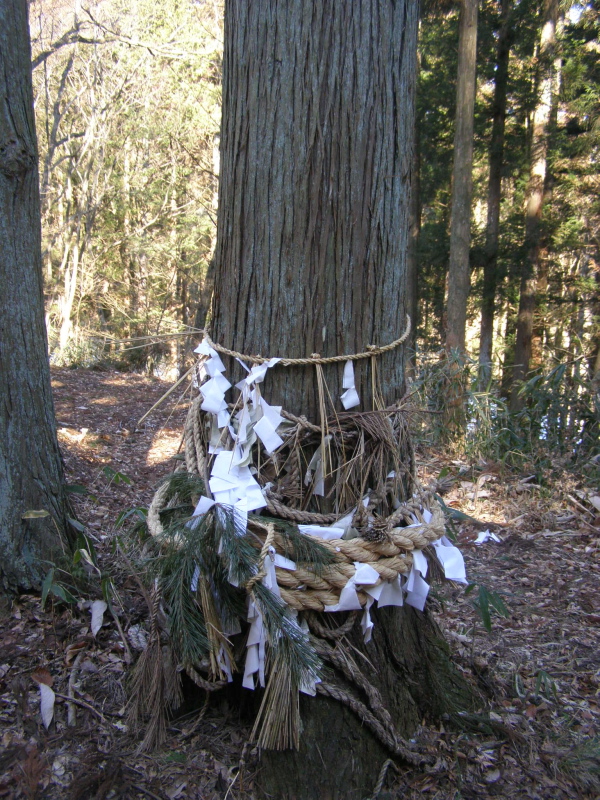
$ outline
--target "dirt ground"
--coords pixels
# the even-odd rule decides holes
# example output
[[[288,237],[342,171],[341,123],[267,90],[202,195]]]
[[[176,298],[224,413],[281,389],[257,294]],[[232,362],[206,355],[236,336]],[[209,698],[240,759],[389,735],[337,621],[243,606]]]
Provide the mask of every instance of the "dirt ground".
[[[250,800],[256,767],[250,758],[243,773],[237,769],[249,732],[232,709],[212,697],[190,696],[179,716],[171,721],[165,746],[150,754],[137,754],[138,741],[126,724],[127,680],[134,653],[135,632],[147,613],[136,582],[114,549],[115,536],[127,534],[114,526],[121,511],[148,506],[157,482],[175,468],[188,401],[177,389],[136,431],[136,422],[170,387],[160,380],[132,374],[53,369],[53,384],[60,439],[69,483],[85,487],[90,495],[73,494],[78,516],[94,538],[102,569],[114,578],[120,602],[113,616],[107,611],[95,636],[92,632],[91,603],[101,598],[100,581],[70,606],[50,597],[43,610],[39,596],[23,595],[0,611],[0,798],[56,799],[129,798]],[[541,487],[531,475],[508,474],[495,464],[467,465],[430,452],[419,454],[420,479],[427,484],[446,466],[455,477],[446,481],[444,502],[481,522],[455,523],[470,580],[478,585],[472,593],[448,583],[433,588],[428,603],[450,643],[456,663],[487,699],[480,713],[429,725],[427,720],[415,736],[420,749],[435,756],[435,766],[418,769],[399,764],[389,767],[379,798],[591,798],[600,797],[600,612],[599,577],[600,497],[585,480],[566,474]],[[487,591],[499,593],[507,610],[506,618],[492,611],[490,633],[474,603]],[[54,718],[47,729],[43,723],[40,700],[50,683],[55,694]],[[476,534],[489,528],[500,540],[475,545]]]

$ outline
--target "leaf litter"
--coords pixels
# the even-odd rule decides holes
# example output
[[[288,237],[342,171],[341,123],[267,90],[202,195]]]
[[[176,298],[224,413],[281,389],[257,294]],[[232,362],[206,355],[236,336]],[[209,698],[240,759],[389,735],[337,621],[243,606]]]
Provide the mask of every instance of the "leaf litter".
[[[128,650],[134,654],[145,647],[147,609],[136,582],[114,555],[115,521],[131,508],[130,521],[142,517],[158,481],[174,467],[187,407],[186,398],[172,397],[149,418],[141,431],[135,431],[135,421],[164,393],[167,383],[140,375],[52,369],[60,440],[77,515],[92,538],[102,570],[111,571],[119,601],[110,604],[99,596],[67,604],[49,590],[45,612],[37,595],[22,595],[0,613],[0,798],[70,798],[188,798],[246,800],[252,797],[256,765],[244,748],[250,732],[240,721],[238,710],[215,697],[190,699],[169,726],[164,747],[148,755],[135,752],[138,743],[126,724]],[[510,474],[496,464],[457,464],[439,453],[419,453],[420,480],[435,485],[436,474],[446,474],[439,486],[476,592],[446,584],[432,591],[430,609],[447,637],[455,662],[487,699],[479,713],[457,714],[434,725],[425,719],[419,738],[436,763],[422,771],[402,764],[389,771],[380,798],[595,798],[600,797],[600,626],[599,491],[571,474],[539,476]],[[498,538],[476,546],[476,538],[487,529]],[[488,632],[481,602],[482,596],[491,627]],[[243,775],[237,771],[243,754],[246,765]]]

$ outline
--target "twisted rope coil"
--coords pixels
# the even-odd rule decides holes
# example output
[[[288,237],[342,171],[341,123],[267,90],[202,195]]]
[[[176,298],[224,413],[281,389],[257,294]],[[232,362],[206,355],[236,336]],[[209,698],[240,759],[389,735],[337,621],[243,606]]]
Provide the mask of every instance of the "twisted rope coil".
[[[334,563],[321,569],[318,574],[305,565],[298,565],[292,570],[277,567],[275,571],[282,598],[291,607],[299,611],[324,611],[325,607],[338,604],[341,591],[355,574],[354,562],[365,563],[374,568],[380,576],[379,581],[391,581],[410,572],[413,564],[412,551],[423,549],[444,535],[445,530],[443,512],[437,503],[431,503],[433,516],[429,523],[400,527],[399,523],[419,517],[417,503],[411,500],[380,521],[387,523],[388,531],[381,541],[370,541],[364,538],[323,540],[319,543],[334,556]],[[189,411],[184,432],[186,466],[188,471],[201,476],[208,482],[206,453],[202,432],[200,398],[196,398]],[[339,520],[343,514],[322,514],[289,508],[266,489],[265,497],[269,513],[277,517],[303,524],[329,525]],[[261,569],[246,588],[250,592],[254,583],[262,578],[264,571],[264,558],[269,547],[273,545],[278,553],[285,554],[285,541],[272,524],[254,526],[250,525],[264,541],[260,559]],[[159,515],[169,493],[168,484],[163,484],[155,494],[148,513],[148,527],[155,536],[164,532]],[[368,596],[358,588],[357,595],[362,606],[367,604]],[[177,501],[172,497],[168,506]]]

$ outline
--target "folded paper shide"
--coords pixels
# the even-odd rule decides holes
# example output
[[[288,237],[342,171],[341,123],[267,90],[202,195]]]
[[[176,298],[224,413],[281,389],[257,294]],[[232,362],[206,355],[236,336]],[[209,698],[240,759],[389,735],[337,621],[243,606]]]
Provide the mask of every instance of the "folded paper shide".
[[[403,341],[343,357],[294,359],[249,357],[215,344],[207,335],[197,349],[199,398],[192,404],[185,431],[187,477],[198,487],[192,517],[169,533],[161,521],[169,508],[177,508],[177,495],[166,488],[149,512],[149,528],[167,541],[170,574],[165,583],[168,606],[190,608],[190,615],[178,614],[172,631],[184,666],[198,681],[201,662],[215,686],[232,680],[234,671],[241,671],[243,687],[266,689],[253,734],[263,748],[297,747],[299,742],[298,692],[323,693],[321,660],[328,647],[319,643],[319,630],[339,624],[345,634],[358,621],[365,644],[371,640],[375,623],[373,607],[410,605],[423,611],[429,590],[429,561],[433,558],[447,579],[467,583],[462,553],[446,538],[443,512],[434,498],[417,485],[411,470],[401,462],[406,429],[401,402],[385,409],[376,397],[375,358]],[[345,411],[326,414],[322,401],[320,426],[268,403],[263,394],[271,369],[282,370],[292,362],[315,366],[320,398],[331,397],[324,384],[322,363],[337,364],[343,370],[341,404]],[[349,411],[362,403],[355,385],[354,362],[369,358],[372,372],[373,410]],[[232,388],[221,356],[235,357],[244,368],[245,376]],[[243,622],[247,633],[243,663],[235,663],[239,647],[230,638],[240,632]],[[194,652],[186,643],[194,625],[205,636]],[[411,483],[414,493],[407,501],[401,498]],[[329,623],[316,621],[315,612],[323,612]],[[245,597],[245,611],[240,614],[240,595]]]

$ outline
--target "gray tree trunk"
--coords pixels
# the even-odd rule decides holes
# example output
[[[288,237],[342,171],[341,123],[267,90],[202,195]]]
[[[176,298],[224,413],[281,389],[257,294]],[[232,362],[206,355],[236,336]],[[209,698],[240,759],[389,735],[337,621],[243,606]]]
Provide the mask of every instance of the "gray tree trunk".
[[[505,125],[509,58],[512,39],[511,12],[512,0],[501,0],[501,25],[498,37],[496,67],[494,82],[493,119],[489,158],[488,198],[481,315],[479,363],[480,386],[483,390],[488,385],[492,375],[493,334],[497,280],[497,270],[499,239],[502,171],[504,156]]]
[[[470,228],[471,216],[474,108],[476,89],[476,64],[478,0],[462,0],[461,5],[458,52],[458,74],[456,94],[456,114],[454,148],[448,288],[446,346],[448,350],[453,349],[464,350],[465,346],[467,302],[470,286]]]
[[[363,351],[367,345],[391,342],[404,330],[406,311],[405,289],[409,235],[417,22],[417,4],[411,0],[350,0],[329,4],[319,0],[226,0],[221,164],[212,335],[215,340],[242,353],[295,357],[319,353],[326,356]],[[358,800],[370,793],[387,752],[354,715],[343,705],[317,696],[301,701],[303,729],[300,752],[264,753],[259,779],[261,796],[305,800]],[[378,614],[372,642],[365,646],[360,635],[352,639],[374,667],[368,672],[403,734],[412,732],[423,716],[470,704],[469,693],[448,660],[446,647],[430,617],[414,609],[384,609]],[[278,367],[269,372],[262,390],[267,400],[318,423],[317,385],[312,367]],[[403,352],[397,349],[378,359],[384,401],[393,403],[404,391]],[[355,371],[362,410],[371,408],[368,370],[363,362]],[[338,412],[342,366],[324,367],[325,377]],[[242,375],[240,366],[229,360],[227,370]]]
[[[0,436],[0,588],[10,591],[37,585],[49,567],[42,559],[53,560],[62,550],[57,529],[66,530],[67,523],[61,459],[56,434],[44,318],[40,232],[40,209],[36,142],[31,79],[31,59],[26,0],[4,0],[0,4],[0,214]],[[22,515],[29,510],[46,510],[52,517],[22,520]]]

